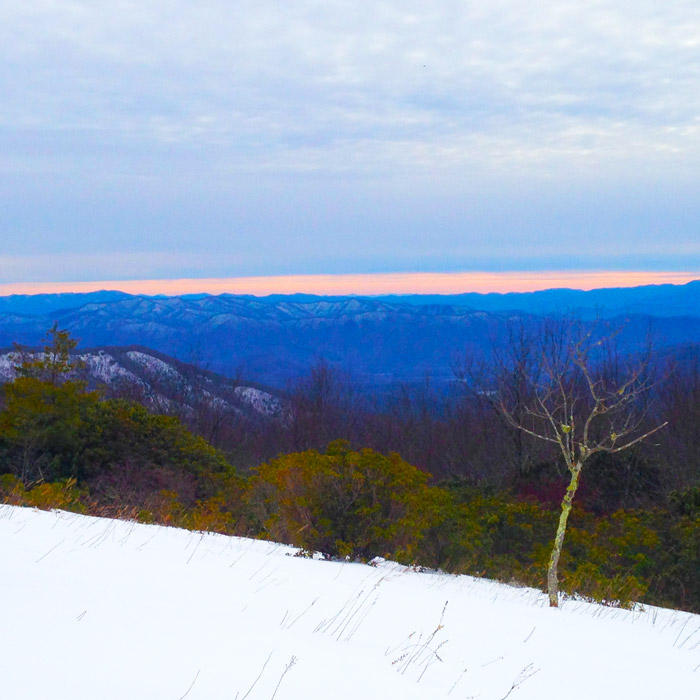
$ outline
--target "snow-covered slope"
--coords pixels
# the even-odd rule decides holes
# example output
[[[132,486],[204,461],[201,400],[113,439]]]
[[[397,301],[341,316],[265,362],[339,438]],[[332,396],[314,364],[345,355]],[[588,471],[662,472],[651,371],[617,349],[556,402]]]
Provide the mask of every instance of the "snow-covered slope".
[[[145,348],[138,350],[127,348],[101,348],[71,355],[79,368],[71,377],[85,380],[91,388],[101,386],[120,395],[136,393],[144,403],[162,412],[187,414],[206,404],[222,413],[272,417],[279,417],[284,409],[281,399],[258,386],[253,386],[199,369]],[[16,351],[9,350],[0,353],[0,384],[14,380],[17,376],[16,367],[22,360]],[[43,358],[43,353],[37,353],[36,357]]]
[[[657,609],[624,611],[569,600],[560,610],[549,609],[542,594],[468,577],[416,572],[386,561],[373,566],[294,558],[295,550],[282,545],[69,514],[0,506],[0,594],[3,604],[0,644],[0,696],[5,700],[61,699],[70,700],[203,700],[480,698],[484,700],[568,698],[572,700],[613,699],[655,700],[700,698],[700,616]]]

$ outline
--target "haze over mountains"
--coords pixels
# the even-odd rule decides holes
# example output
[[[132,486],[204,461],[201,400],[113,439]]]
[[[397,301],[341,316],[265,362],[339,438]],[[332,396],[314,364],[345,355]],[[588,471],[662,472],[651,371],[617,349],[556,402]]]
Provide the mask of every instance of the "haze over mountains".
[[[666,285],[586,291],[560,290],[513,294],[418,295],[373,297],[320,297],[305,295],[257,297],[229,295],[188,295],[176,297],[135,296],[117,292],[0,297],[0,348],[16,342],[35,347],[55,321],[82,341],[80,347],[142,345],[230,376],[239,375],[279,388],[308,371],[309,366],[321,358],[348,371],[369,385],[417,381],[428,375],[438,381],[450,381],[456,365],[467,353],[484,352],[506,335],[509,324],[516,318],[527,324],[538,322],[537,316],[573,313],[584,319],[600,319],[601,333],[607,328],[625,327],[619,338],[623,349],[636,348],[650,332],[659,350],[700,343],[700,280],[684,285]]]

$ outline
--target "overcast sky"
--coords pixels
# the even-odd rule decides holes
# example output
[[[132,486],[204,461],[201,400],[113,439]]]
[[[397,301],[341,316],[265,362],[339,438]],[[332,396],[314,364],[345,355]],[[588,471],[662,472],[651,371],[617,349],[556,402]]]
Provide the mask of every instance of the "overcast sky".
[[[0,0],[0,283],[154,278],[341,273],[599,269],[700,271],[700,2],[677,0],[401,1],[280,0],[138,0]]]

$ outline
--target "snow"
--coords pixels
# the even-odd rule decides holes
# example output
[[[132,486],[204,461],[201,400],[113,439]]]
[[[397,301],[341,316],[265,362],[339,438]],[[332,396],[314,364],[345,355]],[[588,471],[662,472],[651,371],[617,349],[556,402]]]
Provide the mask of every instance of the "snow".
[[[13,351],[8,353],[0,354],[0,382],[12,381],[16,376],[15,366],[17,365],[18,361],[17,354]]]
[[[240,386],[235,388],[234,392],[239,398],[247,403],[257,412],[264,415],[274,416],[280,414],[282,409],[282,404],[280,400],[268,393],[253,387]]]
[[[84,363],[89,372],[97,379],[109,383],[121,378],[143,385],[142,381],[133,373],[120,365],[112,356],[102,351],[96,353],[85,353],[72,356],[73,361]],[[0,355],[0,382],[15,380],[16,372],[14,368],[21,360],[15,352],[11,352]],[[45,358],[45,353],[36,353],[31,356],[38,360]]]
[[[177,370],[167,363],[151,355],[137,351],[129,351],[126,356],[131,360],[141,365],[152,375],[173,380],[182,380],[182,376]]]
[[[149,390],[151,395],[150,404],[160,411],[193,415],[194,409],[190,406],[183,407],[156,390],[108,353],[101,350],[96,353],[85,353],[76,355],[72,358],[83,364],[93,379],[109,384],[122,380]],[[193,389],[181,373],[169,364],[155,357],[139,351],[128,351],[127,357],[141,366],[146,372],[148,377],[167,380],[177,387]],[[276,397],[265,391],[250,386],[237,386],[234,390],[235,396],[251,410],[265,416],[279,416],[282,412],[282,402]],[[0,384],[14,380],[16,376],[15,367],[19,360],[15,352],[0,354]],[[202,390],[202,395],[214,409],[242,414],[241,410],[234,405],[206,390]],[[38,353],[33,356],[39,358],[43,357],[43,353]]]
[[[139,385],[144,386],[144,383],[133,373],[121,365],[111,356],[103,351],[99,351],[96,355],[91,353],[79,355],[77,359],[85,364],[87,368],[94,377],[106,383],[112,383],[119,379],[123,379]]]
[[[700,616],[655,608],[626,611],[570,600],[557,610],[548,608],[542,593],[469,577],[415,571],[381,559],[375,566],[298,558],[294,549],[279,544],[69,514],[0,505],[0,557],[3,563],[0,591],[4,604],[0,654],[3,699],[52,698],[78,700],[141,698],[152,700],[248,700],[392,698],[467,698],[523,700],[562,697],[572,700],[620,698],[650,700],[700,698]]]

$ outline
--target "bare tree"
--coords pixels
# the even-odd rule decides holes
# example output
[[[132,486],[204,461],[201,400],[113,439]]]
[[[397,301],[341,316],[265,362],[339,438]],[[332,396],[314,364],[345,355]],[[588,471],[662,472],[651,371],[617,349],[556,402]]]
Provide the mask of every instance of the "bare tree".
[[[700,346],[695,345],[676,355],[673,367],[660,390],[660,403],[665,416],[669,417],[670,425],[661,438],[661,450],[664,455],[665,468],[663,474],[666,489],[670,491],[683,489],[700,482]]]
[[[517,478],[527,474],[536,462],[542,460],[543,456],[532,436],[518,427],[526,421],[527,410],[534,397],[534,387],[539,383],[539,375],[542,370],[541,354],[538,347],[540,336],[538,331],[522,322],[513,321],[508,324],[503,344],[499,344],[492,339],[492,359],[498,379],[498,390],[495,395],[499,398],[494,407],[498,416],[505,425],[510,444],[510,459],[512,468]],[[507,415],[501,410],[504,400],[509,408]],[[492,395],[486,394],[487,400]]]
[[[332,440],[345,439],[352,441],[357,437],[358,429],[364,415],[363,402],[355,387],[351,376],[320,359],[310,369],[309,375],[301,379],[287,392],[286,401],[288,409],[287,424],[291,449],[298,451],[310,449],[324,449]]]
[[[564,461],[569,474],[569,483],[561,503],[561,511],[547,571],[547,584],[550,606],[558,607],[558,568],[568,520],[584,464],[597,453],[615,454],[629,449],[664,427],[667,423],[648,424],[650,392],[656,381],[652,368],[650,351],[626,360],[615,350],[616,333],[599,337],[597,325],[586,329],[579,322],[548,323],[539,330],[535,356],[537,360],[523,377],[530,386],[523,404],[523,394],[514,395],[509,372],[497,373],[494,399],[498,409],[509,424],[523,433],[556,446]]]

